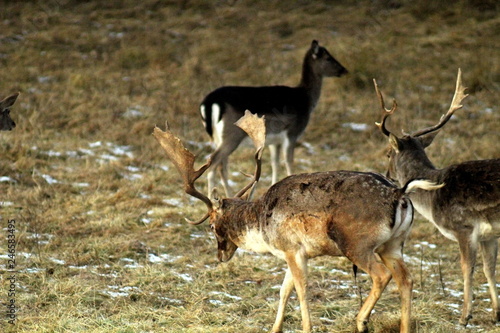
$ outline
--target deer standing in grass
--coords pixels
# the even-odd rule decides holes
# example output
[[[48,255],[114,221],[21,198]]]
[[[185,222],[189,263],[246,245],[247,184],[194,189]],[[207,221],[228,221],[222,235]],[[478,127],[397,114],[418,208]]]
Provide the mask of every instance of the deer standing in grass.
[[[439,129],[445,125],[456,110],[462,108],[461,102],[466,96],[459,69],[455,93],[449,110],[436,125],[399,137],[387,130],[385,124],[387,119],[396,109],[397,105],[394,100],[391,110],[385,108],[383,97],[375,82],[375,87],[383,112],[382,120],[378,125],[384,135],[388,136],[390,145],[388,175],[403,184],[413,178],[423,178],[446,184],[442,188],[432,192],[426,191],[415,191],[410,197],[417,211],[434,224],[445,237],[458,242],[464,283],[464,301],[460,323],[465,326],[472,317],[472,287],[473,273],[478,249],[480,249],[483,259],[483,270],[488,282],[495,320],[500,321],[500,310],[495,278],[495,272],[498,244],[497,240],[500,235],[500,159],[470,161],[440,169],[436,169],[423,150],[431,144]]]
[[[273,185],[261,198],[251,202],[246,200],[247,193],[259,179],[261,167],[261,155],[265,140],[265,129],[264,120],[248,113],[236,124],[247,132],[258,148],[255,157],[257,165],[252,182],[243,188],[235,197],[212,200],[197,190],[193,184],[209,167],[212,159],[195,172],[194,167],[195,158],[169,130],[165,132],[156,127],[153,134],[174,164],[182,177],[186,193],[203,201],[209,210],[205,216],[194,224],[200,224],[208,218],[218,244],[218,259],[222,262],[230,260],[238,247],[261,253],[270,253],[286,261],[288,266],[280,293],[277,316],[271,332],[282,332],[286,304],[294,286],[298,297],[301,310],[303,332],[311,332],[311,324],[307,296],[307,260],[321,255],[344,256],[369,274],[373,282],[373,287],[357,315],[356,326],[360,332],[367,332],[369,315],[389,282],[393,276],[401,294],[401,332],[410,332],[410,322],[412,283],[411,277],[402,257],[402,249],[413,222],[413,207],[406,194],[418,188],[433,190],[439,186],[424,180],[411,181],[400,189],[380,174],[346,171],[311,173],[290,176]]]
[[[19,94],[20,93],[16,93],[7,97],[0,101],[0,130],[3,131],[11,131],[16,125],[15,123],[10,116],[10,109],[11,107],[15,102]]]
[[[303,133],[309,121],[310,116],[320,97],[323,77],[342,76],[348,72],[328,51],[314,40],[303,61],[301,81],[297,87],[277,86],[247,87],[243,86],[229,86],[218,88],[205,97],[200,106],[200,111],[206,131],[210,135],[216,146],[216,150],[212,156],[212,164],[208,171],[208,193],[210,194],[215,185],[215,173],[218,168],[225,193],[229,196],[231,191],[229,185],[227,168],[229,155],[233,153],[247,135],[238,127],[233,124],[241,118],[247,109],[260,115],[266,115],[267,139],[271,154],[272,184],[278,182],[279,156],[280,149],[284,159],[287,175],[291,175],[295,147],[298,139]]]

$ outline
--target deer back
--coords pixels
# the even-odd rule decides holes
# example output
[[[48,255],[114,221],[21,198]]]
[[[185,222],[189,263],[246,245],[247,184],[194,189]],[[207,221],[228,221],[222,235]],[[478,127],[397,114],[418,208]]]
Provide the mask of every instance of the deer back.
[[[246,109],[250,110],[260,116],[266,115],[266,128],[269,134],[274,134],[291,129],[297,132],[297,135],[302,132],[305,128],[309,119],[309,112],[311,108],[311,104],[305,89],[282,86],[249,87],[239,86],[225,86],[217,89],[208,95],[202,103],[202,113],[206,130],[209,135],[213,137],[214,131],[213,126],[221,121],[224,116],[226,124],[232,124],[243,115]]]
[[[305,128],[309,119],[309,114],[314,108],[320,96],[322,81],[323,77],[342,76],[348,72],[325,48],[319,45],[317,41],[313,41],[310,48],[306,53],[302,67],[302,76],[299,85],[295,87],[281,86],[262,86],[258,87],[236,86],[227,86],[216,89],[204,98],[200,106],[200,111],[204,125],[208,134],[213,137],[215,130],[214,126],[224,119],[227,124],[231,124],[242,116],[247,109],[260,115],[266,115],[266,126],[268,133],[273,134],[286,130],[296,132],[291,134],[299,136]]]
[[[374,248],[386,242],[398,230],[406,232],[410,225],[400,228],[402,223],[412,223],[404,218],[409,212],[412,218],[411,202],[403,197],[403,191],[379,174],[344,171],[335,171],[296,175],[288,177],[272,186],[264,196],[252,203],[226,199],[226,206],[220,219],[213,222],[217,235],[221,229],[226,237],[239,247],[258,252],[270,252],[279,257],[283,257],[286,252],[305,251],[310,258],[322,255],[345,255],[350,257],[360,239],[370,239]]]

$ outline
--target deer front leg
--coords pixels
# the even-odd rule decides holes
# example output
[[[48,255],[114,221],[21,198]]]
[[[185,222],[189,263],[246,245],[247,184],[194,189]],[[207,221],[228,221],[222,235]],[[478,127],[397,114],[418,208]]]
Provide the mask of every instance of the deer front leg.
[[[481,251],[483,260],[483,270],[488,282],[494,318],[495,321],[500,321],[500,312],[498,296],[496,285],[495,271],[496,267],[498,248],[498,243],[497,239],[493,239],[488,241],[484,241],[480,243],[481,247]]]
[[[278,333],[282,332],[282,328],[285,314],[285,309],[286,305],[294,286],[292,273],[289,267],[286,272],[284,280],[282,286],[280,290],[280,299],[276,319],[272,329],[272,333]]]
[[[302,329],[304,333],[311,332],[311,325],[310,316],[307,298],[307,259],[304,254],[300,252],[295,253],[287,254],[286,259],[289,269],[292,275],[295,288],[300,305],[302,321]]]
[[[464,300],[461,317],[459,321],[460,325],[466,326],[472,317],[472,283],[475,264],[477,253],[477,239],[469,233],[459,234],[457,238],[459,244],[461,260],[461,266],[464,283]]]
[[[292,138],[286,138],[284,141],[282,148],[283,152],[287,176],[289,176],[293,174],[293,169],[294,151],[296,143],[296,139]]]

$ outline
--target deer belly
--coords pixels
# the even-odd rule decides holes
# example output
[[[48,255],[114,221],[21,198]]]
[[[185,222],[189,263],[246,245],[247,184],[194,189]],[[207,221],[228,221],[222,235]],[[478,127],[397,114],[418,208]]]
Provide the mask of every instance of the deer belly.
[[[280,145],[287,141],[287,133],[286,131],[282,131],[277,133],[269,132],[271,133],[266,133],[266,145]]]

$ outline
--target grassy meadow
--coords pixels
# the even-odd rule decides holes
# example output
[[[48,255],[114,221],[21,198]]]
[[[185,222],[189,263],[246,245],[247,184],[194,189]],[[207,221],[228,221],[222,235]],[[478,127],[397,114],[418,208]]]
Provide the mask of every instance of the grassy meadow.
[[[387,141],[374,124],[381,116],[372,81],[375,77],[388,102],[396,97],[399,107],[387,124],[394,132],[415,130],[436,123],[451,103],[458,68],[462,68],[464,84],[470,96],[427,151],[437,168],[471,159],[500,158],[500,56],[500,11],[496,0],[431,1],[389,0],[331,1],[183,0],[106,1],[46,0],[48,1],[0,1],[0,99],[16,91],[21,93],[11,113],[18,126],[11,132],[0,132],[0,332],[264,332],[272,329],[286,263],[269,255],[257,255],[241,251],[228,263],[217,263],[215,241],[207,224],[190,226],[183,219],[202,217],[206,206],[183,193],[180,178],[151,134],[154,126],[168,123],[203,163],[212,150],[197,109],[204,96],[221,85],[296,85],[300,78],[302,58],[314,38],[351,72],[343,78],[325,78],[321,98],[295,155],[296,173],[342,169],[385,172]],[[404,253],[414,279],[412,326],[414,332],[431,333],[461,331],[500,332],[493,322],[486,283],[479,258],[474,281],[474,317],[466,330],[457,326],[463,298],[458,246],[445,238],[418,214]],[[348,259],[323,257],[310,261],[309,292],[312,322],[316,332],[353,332],[360,301]],[[399,295],[392,281],[371,315],[370,332],[399,332]],[[247,181],[238,171],[253,171],[252,148],[242,147],[231,157],[230,174],[237,188]],[[8,245],[8,221],[13,221],[16,239],[15,296],[9,298]],[[290,299],[284,328],[287,333],[300,331],[301,321],[297,298]],[[264,152],[263,175],[256,195],[262,194],[271,183],[268,153]],[[364,298],[372,285],[368,276],[360,272],[357,283]],[[15,325],[7,323],[7,303],[14,299],[17,311]],[[204,191],[207,179],[201,178],[198,187]]]

